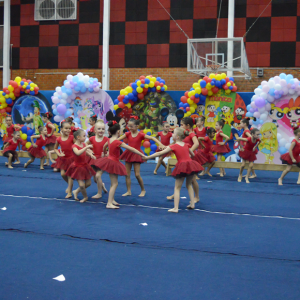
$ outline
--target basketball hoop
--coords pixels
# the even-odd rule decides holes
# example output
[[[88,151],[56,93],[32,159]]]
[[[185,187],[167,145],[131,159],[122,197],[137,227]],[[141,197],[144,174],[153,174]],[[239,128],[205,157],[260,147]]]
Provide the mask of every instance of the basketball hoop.
[[[210,65],[206,65],[206,68],[210,70],[215,73],[217,73],[219,69],[221,66],[222,65],[216,64],[212,64]]]

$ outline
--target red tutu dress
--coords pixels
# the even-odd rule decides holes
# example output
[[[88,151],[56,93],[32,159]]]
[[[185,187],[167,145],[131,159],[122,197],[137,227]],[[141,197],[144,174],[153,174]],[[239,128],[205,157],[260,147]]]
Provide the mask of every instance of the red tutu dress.
[[[91,159],[90,158],[89,163],[95,170],[99,170],[100,169],[97,165],[97,161],[102,157],[103,149],[104,145],[110,140],[106,137],[103,137],[102,141],[97,143],[96,136],[93,136],[88,139],[93,146],[92,150],[96,159]]]
[[[211,163],[216,160],[212,152],[213,143],[207,135],[202,142],[205,147],[204,149],[199,149],[198,152],[199,152],[206,158],[207,162]]]
[[[138,132],[137,136],[133,137],[132,136],[131,132],[126,132],[125,134],[128,141],[128,145],[143,153],[143,152],[141,149],[141,143],[145,136],[145,133],[141,132]],[[142,157],[140,156],[139,155],[127,150],[126,149],[120,157],[120,160],[124,160],[125,162],[132,163],[143,163]]]
[[[196,161],[201,165],[205,165],[203,164],[207,163],[207,159],[203,156],[201,152],[197,152],[197,150],[194,151],[195,156],[192,159]],[[195,137],[196,136],[194,132],[192,132],[182,141],[187,144],[190,149],[194,144],[193,139],[193,137]]]
[[[244,160],[246,161],[253,162],[257,159],[256,155],[256,151],[253,151],[253,149],[255,146],[260,140],[258,138],[253,144],[251,137],[248,137],[243,148],[245,150],[240,150],[238,155]]]
[[[281,155],[280,159],[281,159],[283,164],[290,164],[288,165],[296,164],[299,168],[300,166],[300,155],[299,157],[300,151],[300,142],[298,142],[295,138],[292,142],[292,143],[295,142],[295,145],[292,151],[294,157],[296,161],[294,164],[290,156],[289,152],[285,153],[286,154]]]
[[[62,140],[62,137],[58,137],[57,139],[57,143],[60,145],[61,151],[62,152],[66,155],[61,157],[59,156],[58,156],[55,164],[54,165],[56,166],[51,165],[51,167],[54,167],[61,170],[65,170],[66,171],[73,162],[74,160],[72,147],[73,145],[73,136],[71,135],[70,134],[67,140]]]
[[[219,145],[219,143],[223,142],[223,137],[221,136],[222,130],[221,130],[217,132],[216,137],[216,145],[215,145],[212,147],[212,151],[218,153],[222,154],[229,153],[231,150],[227,144],[223,145]]]
[[[66,176],[70,177],[74,180],[87,180],[92,179],[90,178],[97,174],[96,173],[93,169],[88,163],[88,158],[86,152],[84,152],[80,155],[76,155],[73,150],[73,161],[71,165],[69,167],[66,172]],[[72,145],[72,149],[76,147],[79,151],[80,150],[87,146],[83,142],[83,147],[81,147],[77,145],[76,144]]]
[[[47,141],[47,137],[46,136],[44,140],[40,134],[39,138],[36,139],[36,143],[34,143],[38,146],[36,148],[31,145],[27,150],[30,155],[31,156],[37,158],[42,158],[47,156],[46,152],[41,148],[45,146]]]
[[[196,161],[190,158],[189,147],[186,143],[183,147],[178,144],[173,144],[169,146],[175,154],[178,161],[172,173],[172,175],[176,178],[184,177],[196,174],[205,169]]]
[[[53,134],[49,137],[47,137],[47,140],[46,145],[53,144],[57,143],[56,142],[56,138],[57,139],[55,135]],[[46,125],[47,130],[47,134],[50,134],[52,132],[52,128],[49,127],[50,123],[52,126],[52,123],[50,122],[49,121]]]
[[[197,138],[201,137],[205,137],[206,135],[206,129],[204,126],[202,130],[199,130],[197,126],[195,129],[194,127],[194,133],[196,134]]]
[[[120,157],[120,146],[123,142],[116,140],[114,140],[110,145],[110,141],[108,141],[109,152],[109,156],[107,157],[103,157],[95,161],[97,163],[96,167],[111,174],[114,174],[122,176],[126,176],[127,174],[125,166],[119,161]]]
[[[165,135],[164,136],[163,131],[159,132],[157,134],[160,138],[161,143],[165,146],[169,146],[170,144],[170,140],[172,136],[172,134],[173,133],[169,132]],[[164,158],[171,155],[171,153],[168,153],[162,156]],[[158,152],[163,151],[158,148],[157,148],[156,152]]]
[[[7,133],[7,137],[6,138],[3,142],[4,143],[6,143],[13,138],[13,133],[15,130],[14,125],[12,125],[6,128]]]
[[[13,162],[17,159],[18,155],[16,151],[16,150],[20,143],[19,138],[16,143],[12,140],[14,139],[10,139],[7,143],[9,143],[9,144],[3,151],[3,156],[8,157],[9,157],[9,153],[13,155],[12,162]]]

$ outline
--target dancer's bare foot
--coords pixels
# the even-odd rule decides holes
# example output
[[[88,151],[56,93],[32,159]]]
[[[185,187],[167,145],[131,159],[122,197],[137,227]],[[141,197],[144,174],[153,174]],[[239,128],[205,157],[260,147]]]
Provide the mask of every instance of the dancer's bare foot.
[[[252,175],[248,178],[256,178],[257,176],[255,173],[254,175]]]
[[[66,196],[65,199],[68,199],[72,197],[72,193],[70,192],[69,194],[68,192]]]
[[[157,171],[154,170],[153,174],[156,175],[157,175]]]
[[[207,172],[204,174],[206,174],[211,177],[212,177],[212,175],[209,171],[205,171]]]
[[[300,181],[297,181],[298,186],[300,183]]]
[[[200,176],[204,176],[206,173],[204,170],[198,175]]]
[[[177,213],[178,213],[178,209],[173,208],[173,209],[168,210],[168,212]]]
[[[10,165],[8,165],[9,170],[10,169],[12,169],[14,168]]]
[[[85,197],[87,198],[82,198],[84,199],[80,200],[80,203],[84,203],[84,202],[88,201],[88,197]]]
[[[237,181],[240,182],[242,181],[242,176],[239,176]]]
[[[220,173],[220,177],[224,177],[224,174],[222,173]]]
[[[103,182],[102,187],[102,188],[105,193],[109,193],[108,192],[106,188],[104,183]]]
[[[43,164],[45,165],[43,166],[49,166],[50,165],[49,162],[47,162]]]
[[[8,162],[5,162],[5,166],[8,166]]]
[[[44,170],[44,167],[40,167],[40,170]]]
[[[280,177],[278,180],[278,185],[283,185],[282,180]]]
[[[246,183],[250,183],[250,182],[247,176],[245,179]]]
[[[17,161],[13,163],[16,165],[22,163],[19,161]]]
[[[114,199],[112,202],[113,205],[119,206],[121,204],[117,203]]]
[[[196,178],[196,180],[199,180],[200,179],[197,175]]]
[[[68,195],[69,191],[69,189],[68,187],[65,191],[65,193],[67,193]]]
[[[115,205],[111,204],[110,205],[108,204],[107,203],[106,208],[111,209],[119,209],[119,207]]]
[[[194,203],[197,203],[201,200],[199,198],[194,198]]]
[[[121,196],[127,197],[125,196],[131,196],[131,191],[125,193]]]
[[[75,200],[78,201],[79,201],[78,196],[79,191],[75,190],[73,190],[72,193],[74,197]]]
[[[28,164],[29,163],[25,163],[24,166],[24,168],[27,168]]]
[[[146,191],[141,191],[140,195],[138,196],[140,197],[144,197],[146,193]]]
[[[174,195],[169,196],[165,197],[169,200],[173,200],[174,199]]]
[[[195,207],[195,205],[190,204],[186,207],[189,209],[194,209]]]
[[[94,199],[98,199],[102,198],[102,194],[97,193],[97,194],[91,197]]]
[[[54,172],[59,172],[59,169],[54,168],[53,171]]]

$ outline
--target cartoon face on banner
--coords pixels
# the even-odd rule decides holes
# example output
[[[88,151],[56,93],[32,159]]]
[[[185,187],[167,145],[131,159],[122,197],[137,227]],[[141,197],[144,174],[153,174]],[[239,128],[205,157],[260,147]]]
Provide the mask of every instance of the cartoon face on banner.
[[[163,118],[161,115],[161,109],[166,107],[169,111],[169,115],[175,116],[175,112],[177,108],[176,104],[169,94],[165,92],[158,93],[156,92],[151,92],[146,95],[142,101],[132,107],[133,115],[139,116],[140,122],[140,129],[150,129],[155,132],[162,130],[162,123],[164,120],[168,121],[168,116]],[[169,118],[173,124],[174,121],[173,118]]]
[[[103,120],[106,125],[107,122],[106,117],[106,113],[113,110],[113,102],[109,95],[105,91],[101,90],[97,93],[91,93],[87,92],[83,94],[79,95],[74,99],[73,108],[73,113],[75,118],[80,118],[81,125],[84,130],[90,128],[89,122],[89,118],[94,115],[99,119]]]

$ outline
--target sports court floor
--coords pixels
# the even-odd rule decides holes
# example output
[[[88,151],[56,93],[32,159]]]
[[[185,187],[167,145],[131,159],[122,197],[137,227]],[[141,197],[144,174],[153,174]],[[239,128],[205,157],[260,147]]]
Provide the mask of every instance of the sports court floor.
[[[24,171],[21,164],[10,170],[4,167],[5,158],[0,157],[0,209],[0,224],[0,299],[133,299],[177,299],[196,300],[266,299],[275,300],[300,299],[300,186],[296,185],[298,174],[294,173],[288,174],[282,187],[277,185],[278,172],[257,172],[258,178],[251,180],[251,184],[237,183],[238,170],[227,170],[226,178],[204,177],[199,180],[200,200],[194,211],[185,210],[188,200],[187,190],[183,187],[181,195],[180,212],[176,215],[166,211],[173,206],[172,201],[167,201],[166,196],[173,193],[174,178],[165,176],[162,167],[157,176],[152,175],[154,164],[147,163],[142,166],[142,174],[146,187],[147,193],[145,198],[136,197],[141,191],[132,173],[133,197],[122,198],[121,194],[125,192],[125,178],[120,178],[115,200],[122,204],[119,210],[105,210],[106,193],[102,200],[82,203],[64,199],[66,186],[59,174],[49,169],[40,172],[37,162]],[[96,184],[87,190],[90,197],[96,193]],[[52,279],[63,274],[66,280],[61,282]],[[105,173],[102,180],[109,186],[109,177]],[[213,168],[212,173],[216,174],[218,170]]]

